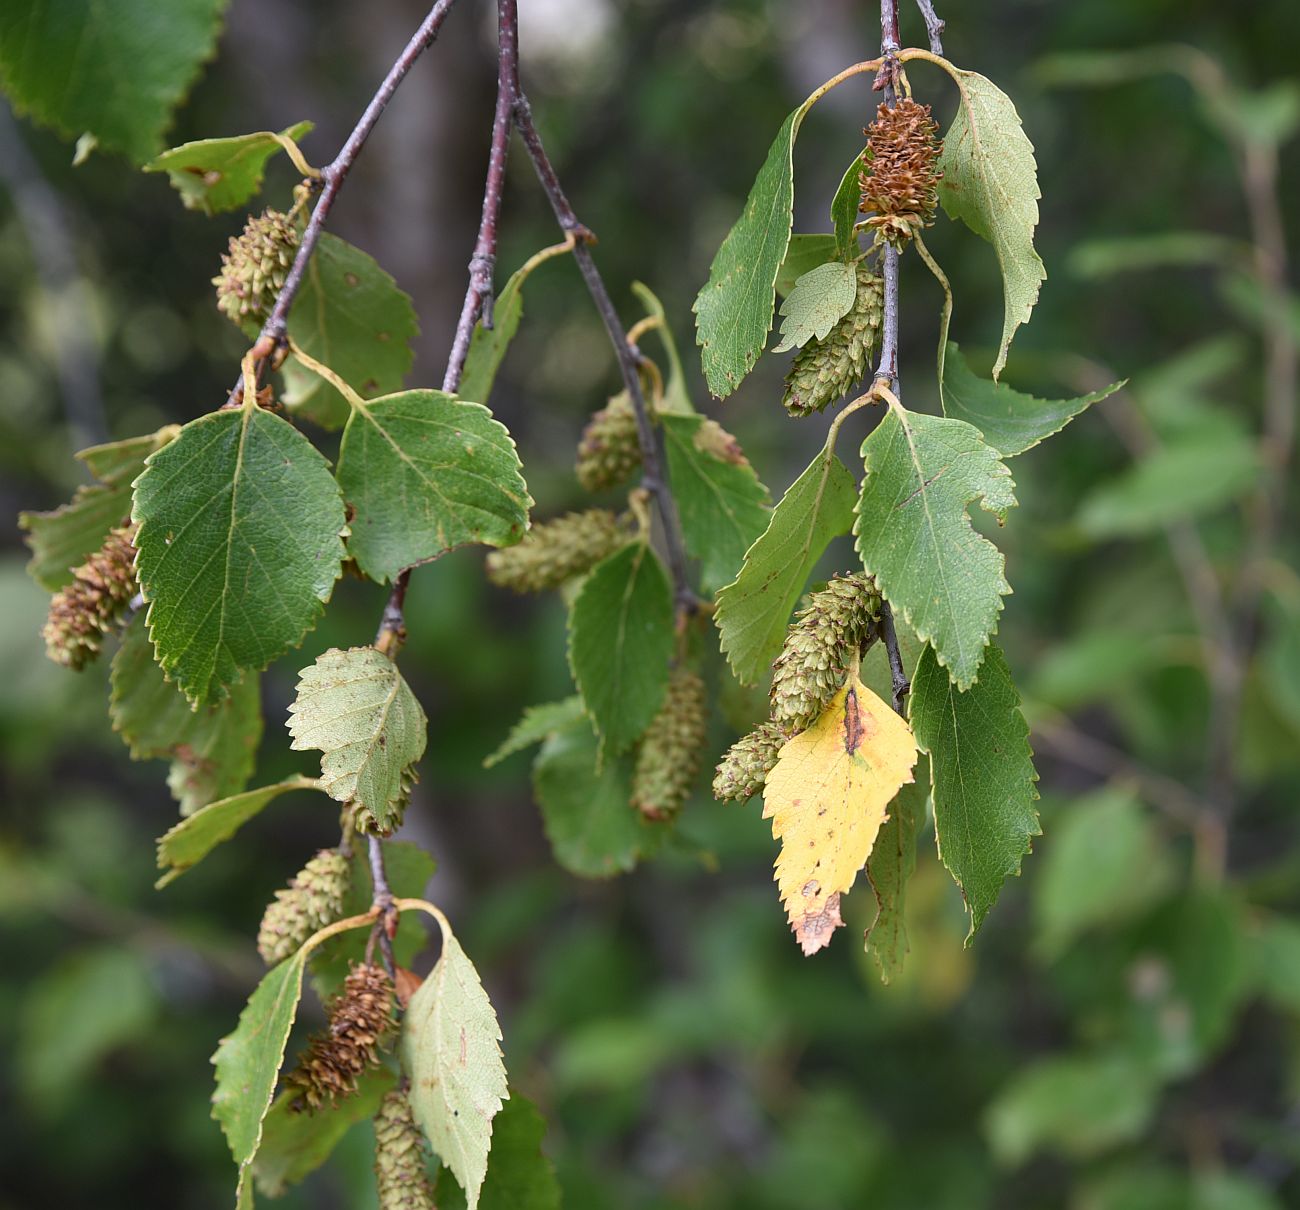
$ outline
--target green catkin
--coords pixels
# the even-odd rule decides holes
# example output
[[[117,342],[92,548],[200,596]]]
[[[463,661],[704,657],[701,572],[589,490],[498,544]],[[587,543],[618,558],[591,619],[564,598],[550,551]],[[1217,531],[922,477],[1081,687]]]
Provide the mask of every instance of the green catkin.
[[[374,1121],[376,1145],[375,1164],[380,1210],[436,1210],[434,1192],[427,1174],[425,1140],[413,1117],[408,1097],[404,1091],[394,1090],[385,1095]]]
[[[776,763],[780,749],[794,732],[772,721],[766,721],[734,743],[717,766],[712,788],[715,799],[743,801],[762,791],[767,776]]]
[[[105,637],[123,616],[137,590],[134,568],[135,550],[132,541],[135,527],[123,526],[111,531],[101,548],[73,572],[73,581],[52,598],[43,634],[49,659],[78,671],[99,656]]]
[[[260,327],[268,318],[287,276],[297,252],[299,237],[296,227],[285,213],[269,209],[260,215],[250,216],[242,233],[230,239],[228,252],[222,255],[222,270],[211,282],[216,286],[218,308],[241,328],[250,323]]]
[[[676,814],[687,799],[699,773],[708,720],[706,688],[703,681],[693,669],[680,665],[673,671],[662,706],[646,731],[637,754],[632,787],[632,804],[647,818],[660,821]]]
[[[823,340],[811,340],[801,348],[788,369],[783,404],[791,415],[802,417],[820,411],[843,396],[865,377],[878,342],[883,314],[883,280],[867,268],[865,262],[859,262],[857,292],[854,304]]]
[[[534,525],[516,545],[489,553],[486,562],[487,575],[493,584],[519,592],[538,592],[558,588],[567,581],[583,573],[626,544],[630,538],[614,513],[607,510],[589,510],[569,514],[552,521]]]
[[[773,677],[770,695],[772,720],[782,726],[801,732],[814,722],[843,683],[847,667],[860,650],[876,638],[881,598],[873,580],[863,572],[834,577],[824,589],[811,595],[808,606],[799,612],[790,628],[782,651],[773,665]]]
[[[589,492],[602,491],[626,483],[641,467],[641,455],[636,417],[628,394],[624,392],[611,398],[605,407],[594,413],[584,429],[578,448],[575,468],[579,482]]]
[[[324,849],[312,858],[286,887],[276,891],[274,899],[266,908],[259,930],[257,945],[260,954],[269,967],[292,955],[312,933],[340,918],[349,886],[349,861],[335,849]]]

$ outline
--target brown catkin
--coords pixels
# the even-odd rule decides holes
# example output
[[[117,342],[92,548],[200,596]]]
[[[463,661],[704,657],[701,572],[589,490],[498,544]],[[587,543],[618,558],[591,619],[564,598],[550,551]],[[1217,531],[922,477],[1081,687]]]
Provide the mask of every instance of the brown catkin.
[[[937,185],[941,176],[936,167],[942,144],[936,137],[938,128],[931,115],[930,107],[906,98],[891,108],[881,103],[875,120],[866,130],[870,152],[868,166],[860,175],[862,194],[860,209],[869,215],[868,223],[881,237],[899,247],[919,231],[932,222],[937,202]]]
[[[824,589],[810,595],[808,606],[799,612],[789,630],[782,652],[774,662],[770,701],[773,722],[796,731],[803,731],[817,719],[843,683],[847,666],[863,647],[876,639],[881,597],[872,578],[861,572],[833,578]]]
[[[706,689],[703,681],[693,669],[680,664],[672,673],[662,706],[646,731],[637,754],[632,785],[632,803],[647,819],[662,820],[674,815],[685,802],[699,773],[708,720]]]
[[[262,325],[268,317],[284,283],[297,252],[299,237],[296,227],[286,214],[269,208],[260,215],[250,216],[242,233],[230,239],[228,252],[222,255],[222,270],[211,282],[216,286],[218,308],[241,328],[247,324]]]
[[[745,801],[763,789],[766,777],[776,763],[780,749],[791,736],[794,731],[768,720],[734,743],[724,755],[717,767],[712,787],[715,799]]]
[[[134,571],[135,549],[133,545],[134,526],[124,526],[112,529],[101,548],[73,572],[72,582],[52,597],[43,633],[49,659],[78,671],[99,656],[105,637],[126,611],[137,590]]]
[[[357,1077],[379,1062],[378,1048],[393,1026],[393,984],[385,970],[378,966],[362,963],[352,967],[345,980],[343,991],[330,1005],[328,1023],[325,1030],[312,1036],[296,1067],[286,1078],[286,1085],[295,1095],[292,1105],[295,1110],[315,1110],[328,1101],[333,1102],[355,1090]]]
[[[275,897],[265,910],[258,934],[258,950],[267,965],[274,965],[293,954],[312,933],[341,917],[350,881],[349,861],[334,848],[319,851],[290,882],[288,886],[275,892]]]
[[[862,260],[857,267],[857,292],[853,306],[822,340],[812,339],[800,349],[788,368],[783,404],[791,415],[802,417],[820,411],[841,398],[866,375],[879,337],[883,313],[883,282]]]
[[[380,1210],[436,1210],[434,1191],[427,1174],[425,1139],[413,1116],[408,1096],[404,1091],[393,1090],[384,1097],[374,1121],[376,1145],[375,1166]]]
[[[584,429],[577,451],[575,470],[580,483],[587,491],[596,492],[619,486],[628,481],[641,467],[641,455],[636,416],[627,391],[611,398],[605,407],[594,413]]]
[[[584,572],[629,542],[631,535],[624,530],[615,514],[606,510],[588,510],[568,514],[553,521],[535,524],[516,545],[491,552],[486,559],[487,574],[492,583],[519,592],[538,592],[556,588]]]

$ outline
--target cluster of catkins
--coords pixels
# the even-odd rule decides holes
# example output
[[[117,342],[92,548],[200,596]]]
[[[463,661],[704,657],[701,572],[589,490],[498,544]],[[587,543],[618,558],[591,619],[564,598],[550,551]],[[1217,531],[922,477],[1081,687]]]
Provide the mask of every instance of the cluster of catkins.
[[[717,799],[744,800],[761,791],[785,741],[813,724],[843,684],[850,666],[878,636],[882,598],[872,578],[860,572],[834,577],[824,589],[813,593],[790,627],[782,652],[773,664],[769,719],[732,745],[717,767],[712,789]]]
[[[126,525],[112,529],[101,548],[72,571],[72,581],[52,597],[43,633],[48,655],[53,661],[79,671],[99,656],[105,638],[125,617],[137,590],[134,566],[136,551],[133,544],[134,526]]]
[[[907,98],[891,107],[881,104],[875,121],[866,130],[868,149],[860,179],[862,194],[859,210],[868,215],[867,224],[876,234],[876,246],[887,243],[900,248],[932,221],[937,202],[937,161],[941,146],[929,108]],[[857,263],[857,288],[854,304],[822,340],[812,339],[801,348],[788,367],[783,405],[791,415],[802,417],[818,412],[845,396],[864,377],[878,346],[883,315],[883,283],[879,274],[867,266],[865,258]]]
[[[230,239],[228,252],[222,255],[222,271],[211,281],[216,288],[218,308],[240,327],[260,327],[269,316],[297,253],[300,238],[296,225],[287,214],[268,208],[262,214],[249,216],[242,234]]]

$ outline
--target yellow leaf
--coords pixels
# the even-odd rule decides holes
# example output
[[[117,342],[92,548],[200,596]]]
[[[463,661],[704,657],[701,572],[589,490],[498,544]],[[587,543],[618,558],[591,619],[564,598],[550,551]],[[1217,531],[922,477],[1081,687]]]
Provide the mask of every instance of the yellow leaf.
[[[773,834],[783,845],[775,866],[777,883],[792,929],[806,955],[827,945],[834,929],[843,923],[839,911],[840,894],[847,892],[867,860],[892,800],[903,785],[911,782],[918,751],[907,723],[853,674],[811,728],[786,742],[766,780],[764,818],[772,819]]]

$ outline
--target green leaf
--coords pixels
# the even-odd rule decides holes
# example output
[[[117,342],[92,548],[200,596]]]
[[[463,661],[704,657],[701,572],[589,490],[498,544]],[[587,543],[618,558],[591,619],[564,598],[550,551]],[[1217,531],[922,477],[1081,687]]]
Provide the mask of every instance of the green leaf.
[[[494,1119],[509,1094],[500,1045],[501,1034],[496,1015],[476,971],[448,926],[442,920],[443,948],[436,966],[413,996],[406,1013],[399,1045],[403,1067],[411,1081],[409,1096],[413,1115],[441,1160],[449,1167],[465,1192],[469,1210],[476,1208],[487,1169]]]
[[[1160,835],[1129,790],[1110,788],[1073,800],[1051,827],[1037,878],[1032,885],[1037,946],[1045,955],[1056,956],[1085,931],[1132,919],[1170,890],[1174,873]]]
[[[901,973],[909,947],[906,923],[906,888],[915,867],[918,834],[926,819],[930,787],[924,757],[913,771],[914,782],[904,785],[888,808],[889,813],[875,840],[866,867],[876,900],[877,915],[865,934],[866,948],[876,962],[883,983],[888,984]]]
[[[504,740],[483,762],[484,768],[491,768],[511,755],[524,750],[558,732],[567,730],[586,719],[582,698],[578,694],[556,702],[529,706]]]
[[[1085,533],[1095,538],[1130,537],[1156,532],[1166,524],[1216,511],[1238,498],[1254,484],[1260,471],[1257,449],[1248,436],[1235,425],[1216,424],[1200,432],[1192,431],[1163,445],[1116,478],[1091,491],[1080,509],[1078,520]]]
[[[1031,850],[1031,838],[1041,834],[1036,809],[1036,776],[1019,698],[1000,648],[990,643],[977,682],[960,693],[938,663],[932,648],[922,654],[912,684],[909,713],[918,746],[930,755],[936,834],[940,857],[960,887],[972,916],[968,943],[996,900],[1006,878],[1019,873],[1022,857]]]
[[[985,442],[1006,458],[1022,453],[1058,432],[1088,407],[1108,397],[1125,385],[1125,381],[1115,382],[1102,389],[1080,397],[1061,400],[1043,400],[1015,390],[1007,385],[978,377],[970,368],[955,342],[949,342],[943,368],[942,393],[944,412],[948,417],[965,421],[979,430]]]
[[[801,347],[814,338],[821,341],[854,305],[857,288],[857,272],[853,265],[838,260],[819,265],[800,277],[779,310],[784,319],[781,328],[781,342],[773,348],[774,353]]]
[[[737,678],[750,685],[763,679],[782,646],[790,616],[811,572],[833,538],[848,531],[852,523],[855,490],[853,477],[833,453],[823,449],[776,506],[766,529],[749,550],[737,579],[719,592],[715,617],[721,634],[721,645]]]
[[[876,578],[882,593],[924,641],[930,643],[956,683],[963,689],[973,682],[1002,605],[1001,596],[1011,591],[1004,577],[1004,558],[993,544],[973,529],[966,508],[975,500],[1001,520],[1016,503],[1010,472],[973,426],[963,421],[936,417],[892,407],[861,447],[867,473],[858,503],[854,532],[864,569]]]
[[[0,8],[0,81],[18,111],[72,139],[89,131],[101,147],[124,153],[140,164],[156,152],[172,115],[214,50],[225,0],[116,0],[111,6],[86,0],[6,0]]]
[[[706,382],[711,393],[720,399],[732,393],[758,360],[772,324],[776,280],[790,244],[793,209],[793,145],[803,119],[816,98],[816,94],[790,113],[783,123],[754,182],[742,214],[721,245],[713,261],[708,282],[699,293],[693,308],[697,316],[697,335]]]
[[[427,720],[420,705],[393,661],[373,647],[358,647],[347,650],[329,649],[300,674],[296,699],[290,707],[288,725],[294,751],[314,749],[322,751],[321,787],[338,802],[353,803],[373,817],[377,830],[384,834],[396,827],[413,778],[413,767],[425,750]]]
[[[70,503],[48,512],[27,511],[19,514],[19,527],[28,531],[26,541],[33,554],[27,570],[36,582],[53,593],[71,581],[73,570],[102,545],[110,530],[126,522],[131,511],[131,481],[143,470],[147,457],[175,436],[180,427],[168,425],[154,434],[88,448],[77,455],[99,482],[79,487]]]
[[[1001,344],[993,369],[994,381],[1000,376],[1015,329],[1028,320],[1047,274],[1032,242],[1039,216],[1037,202],[1040,196],[1034,153],[1011,99],[979,73],[958,70],[953,73],[961,93],[961,105],[944,139],[939,165],[942,176],[938,190],[944,210],[994,246],[1003,279],[1005,312]]]
[[[546,739],[533,767],[534,792],[542,812],[544,829],[558,864],[578,877],[603,878],[630,871],[640,859],[653,852],[662,836],[662,825],[649,824],[631,804],[631,769],[628,757],[600,759],[598,740],[589,724],[557,731]]]
[[[325,459],[285,420],[256,406],[211,413],[187,424],[173,442],[153,454],[135,485],[133,519],[139,523],[137,573],[148,606],[149,629],[160,664],[191,700],[200,705],[219,700],[243,670],[259,670],[300,642],[319,616],[341,569],[346,524],[342,499]]]
[[[230,696],[213,706],[195,711],[176,685],[168,681],[154,659],[143,617],[136,616],[128,627],[112,663],[109,713],[114,729],[120,733],[133,759],[170,759],[173,763],[169,783],[185,817],[209,803],[242,792],[251,774],[263,728],[258,675],[250,672],[231,689]]]
[[[200,210],[209,215],[242,207],[260,191],[266,162],[283,148],[272,133],[263,131],[244,135],[195,141],[171,148],[144,165],[144,172],[166,172],[186,208]],[[296,142],[312,130],[313,122],[302,121],[280,132],[282,136]]]
[[[278,797],[293,790],[317,790],[321,788],[317,780],[293,775],[280,782],[241,793],[205,806],[170,829],[157,841],[157,865],[164,873],[157,883],[157,887],[165,886],[201,860],[218,845],[233,836],[236,831]]]
[[[791,235],[787,252],[778,271],[775,284],[776,292],[783,297],[787,296],[801,276],[816,266],[834,259],[838,253],[836,238],[833,234],[800,234]]]
[[[848,261],[857,256],[860,249],[854,228],[858,217],[861,197],[861,184],[860,179],[864,166],[865,148],[854,159],[846,170],[831,202],[830,213],[835,233],[836,252],[841,260]]]
[[[251,1167],[258,1192],[268,1197],[279,1197],[292,1185],[296,1185],[326,1162],[339,1142],[354,1125],[374,1117],[385,1094],[396,1085],[397,1074],[388,1067],[378,1066],[368,1070],[358,1077],[356,1090],[330,1107],[314,1113],[293,1110],[294,1094],[284,1093],[274,1101],[264,1120],[262,1141]]]
[[[665,379],[663,398],[659,401],[658,410],[660,414],[668,413],[691,415],[695,412],[686,383],[682,362],[662,303],[649,287],[638,281],[631,283],[631,289],[646,310],[648,316],[658,320],[658,326],[654,329],[664,348],[668,369]]]
[[[248,1171],[261,1143],[263,1120],[268,1112],[300,998],[304,967],[309,950],[306,945],[268,972],[251,995],[233,1032],[222,1040],[212,1058],[216,1071],[216,1089],[212,1098],[212,1116],[219,1122],[239,1171],[239,1190],[242,1197]]]
[[[772,513],[769,493],[741,451],[714,422],[701,416],[661,415],[670,480],[679,511],[685,544],[690,555],[700,560],[701,587],[709,594],[734,579],[748,550],[768,526]]]
[[[486,407],[436,390],[410,390],[354,406],[340,448],[337,477],[346,500],[353,508],[348,549],[364,573],[380,583],[394,578],[403,568],[429,561],[470,542],[502,547],[517,542],[528,526],[529,497],[513,439]]]
[[[1024,1068],[999,1094],[986,1113],[985,1124],[993,1154],[1005,1165],[1017,1166],[1042,1149],[1050,1149],[1075,1158],[1088,1158],[1141,1136],[1154,1112],[1158,1090],[1156,1082],[1126,1053],[1056,1057]]]
[[[561,1203],[561,1192],[552,1162],[542,1153],[541,1144],[546,1132],[546,1122],[534,1104],[513,1090],[493,1122],[493,1134],[486,1178],[479,1199],[479,1210],[558,1210]],[[447,1167],[439,1170],[435,1199],[440,1210],[464,1210],[467,1200]]]
[[[311,983],[321,1003],[327,1003],[340,992],[351,966],[364,960],[370,934],[364,930],[350,930],[327,939],[316,948],[310,960]],[[384,844],[385,871],[390,890],[398,898],[422,898],[438,866],[434,858],[416,843],[389,839]],[[373,902],[373,882],[366,845],[356,845],[350,862],[348,888],[340,915],[345,918],[366,913]],[[429,934],[420,912],[401,913],[392,945],[395,963],[410,968],[413,958],[428,944]]]
[[[323,234],[309,263],[302,288],[289,314],[288,335],[305,353],[330,368],[365,399],[399,392],[413,359],[412,342],[419,328],[411,300],[369,254],[327,233]],[[286,388],[284,403],[291,409],[328,428],[339,427],[348,419],[350,408],[335,388],[290,360],[285,366]]]
[[[675,643],[672,588],[659,560],[644,541],[629,544],[597,565],[584,581],[571,607],[569,618],[568,657],[576,685],[605,747],[620,753],[641,736],[663,702]]]

